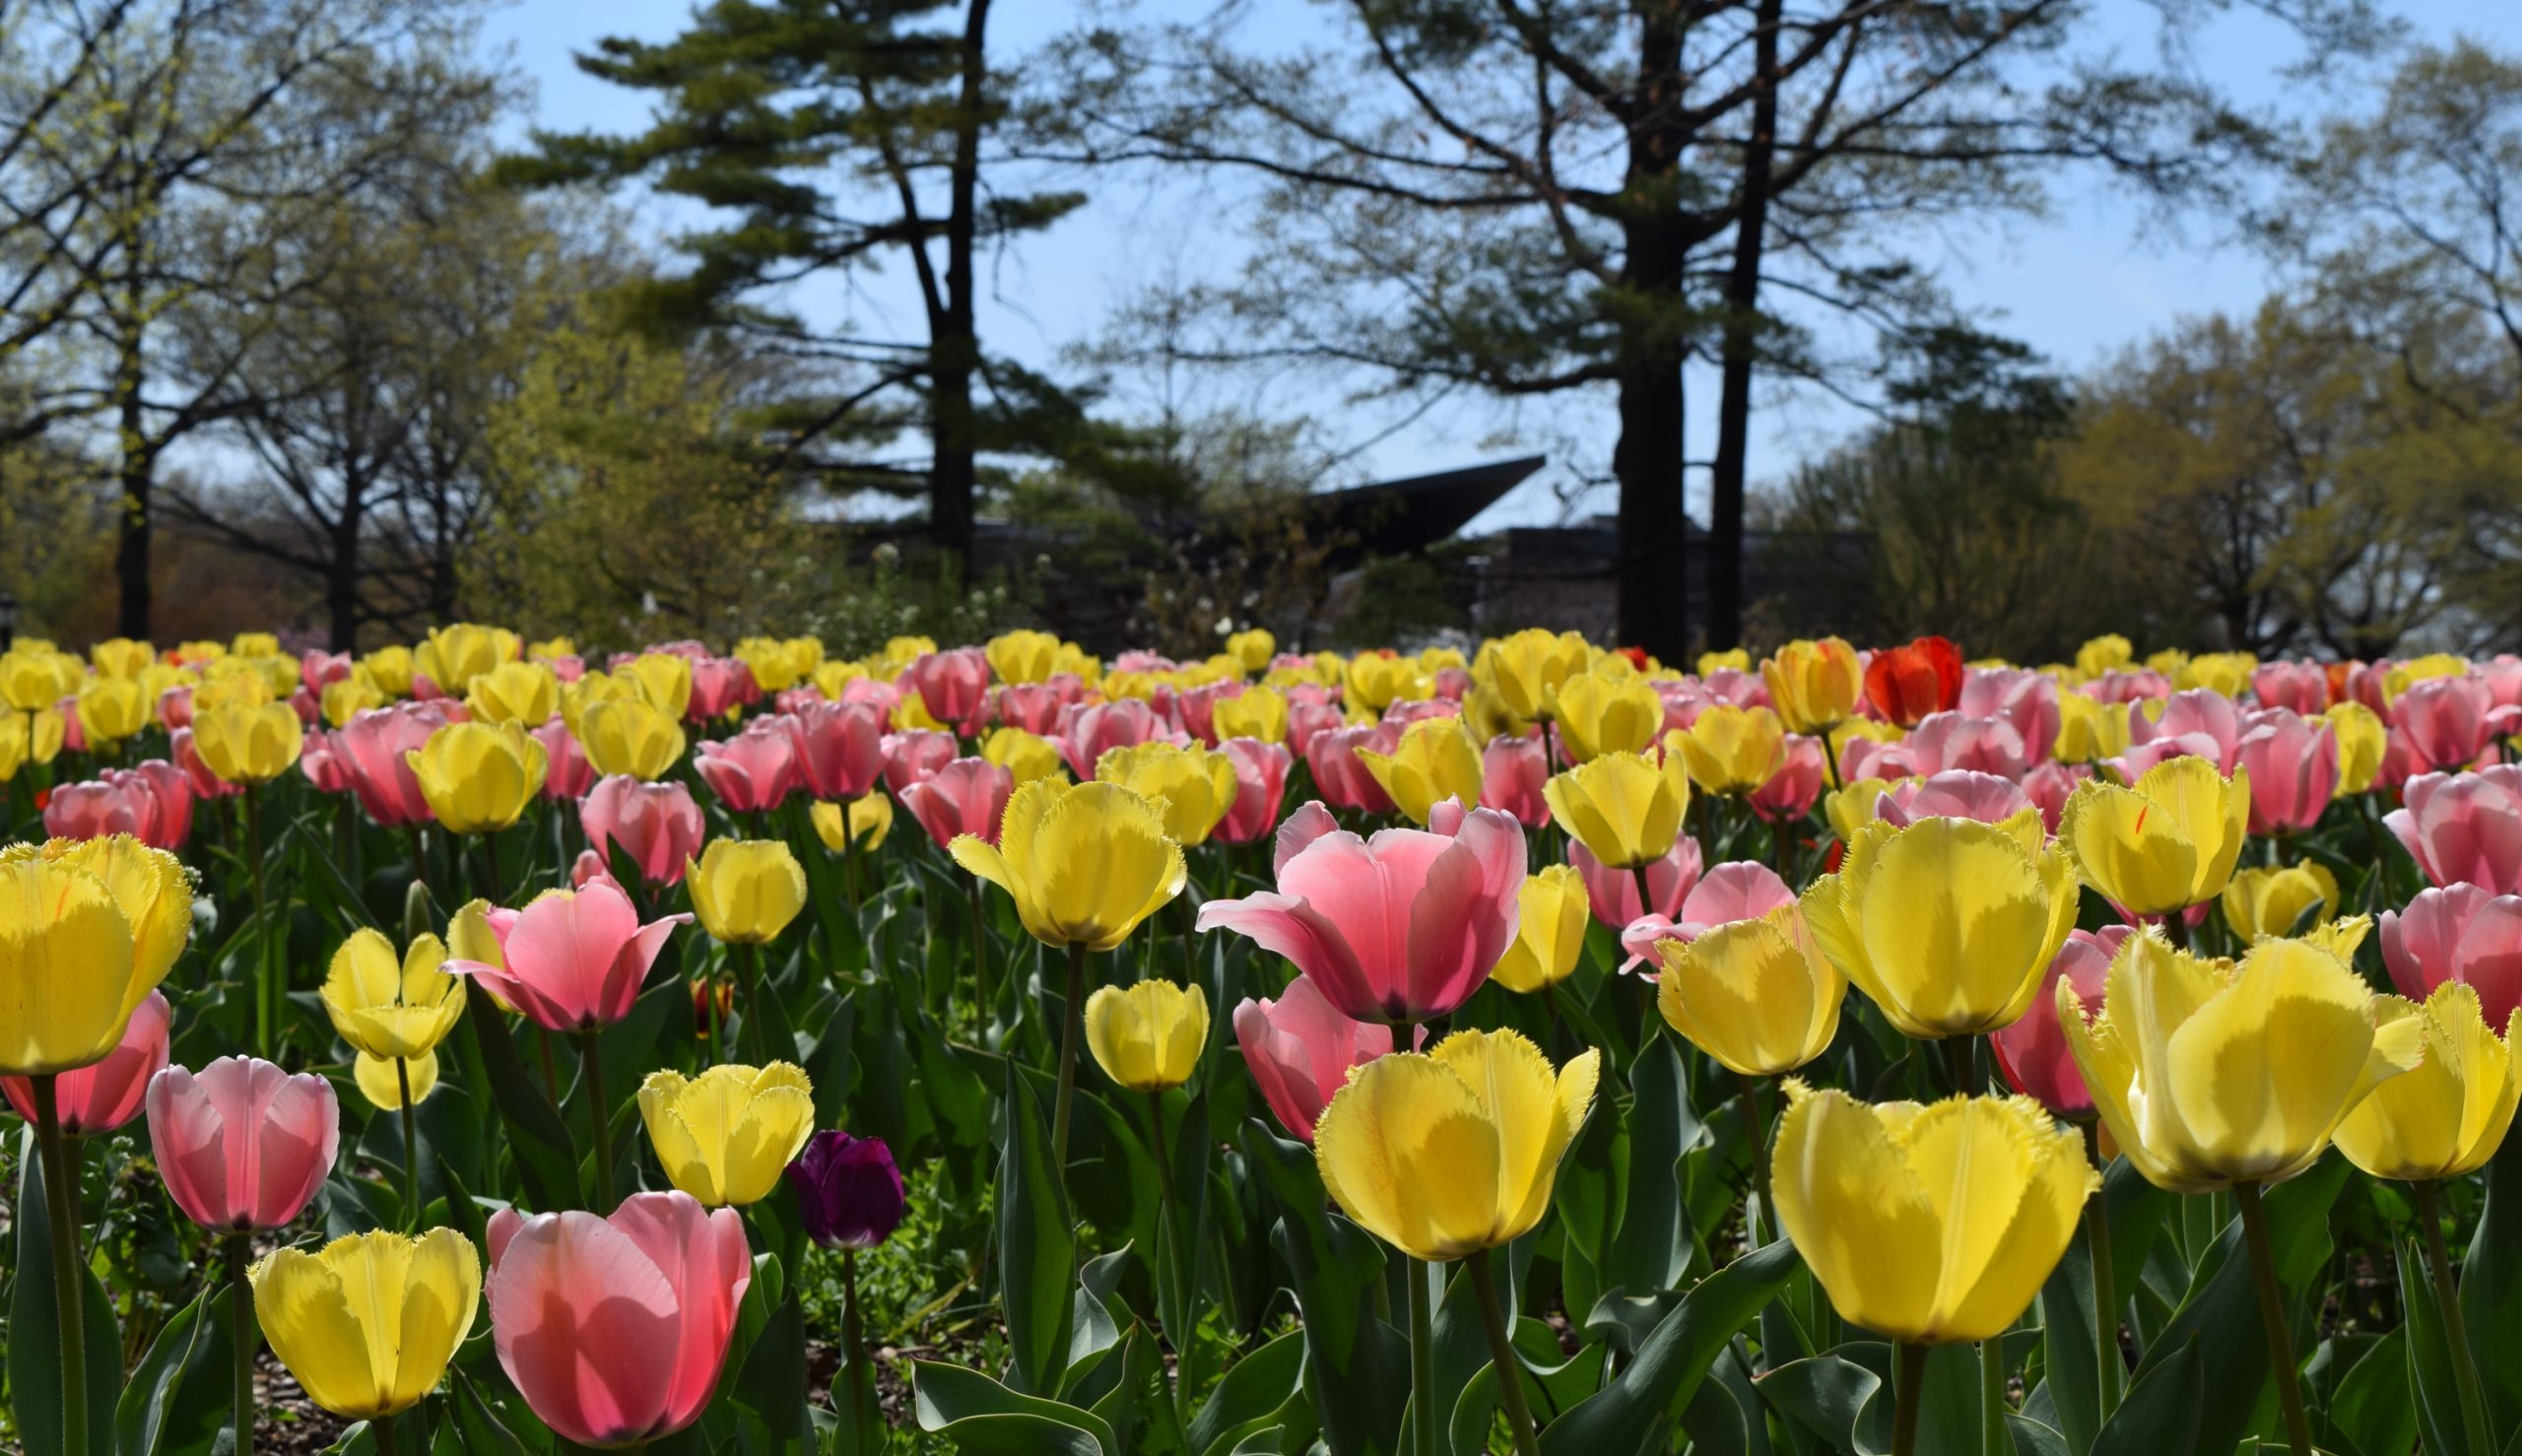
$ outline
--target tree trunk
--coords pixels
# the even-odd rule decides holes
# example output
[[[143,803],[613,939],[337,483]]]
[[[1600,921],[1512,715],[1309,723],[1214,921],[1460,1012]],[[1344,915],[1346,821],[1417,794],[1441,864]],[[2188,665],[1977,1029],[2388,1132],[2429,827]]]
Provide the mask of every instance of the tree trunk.
[[[1619,486],[1617,580],[1619,644],[1640,647],[1668,664],[1683,664],[1691,645],[1686,597],[1684,476],[1686,334],[1680,323],[1687,250],[1677,185],[1682,139],[1668,126],[1645,122],[1631,131],[1624,189],[1633,211],[1625,224],[1624,282],[1654,304],[1643,318],[1628,316],[1618,382],[1620,432],[1612,463]],[[1656,116],[1678,110],[1680,40],[1673,6],[1643,5],[1638,90]]]
[[[360,539],[364,526],[363,498],[365,489],[364,481],[347,483],[343,509],[333,529],[326,581],[326,598],[329,620],[329,649],[337,653],[356,650],[359,622]]]
[[[116,561],[119,601],[117,630],[123,636],[146,640],[152,632],[153,601],[152,563],[154,449],[146,434],[141,389],[143,364],[138,323],[125,326],[117,360],[119,534]]]
[[[1755,38],[1755,91],[1751,134],[1743,161],[1735,247],[1727,281],[1717,444],[1711,475],[1708,556],[1708,645],[1720,649],[1738,645],[1742,634],[1745,513],[1749,417],[1759,323],[1758,306],[1776,127],[1777,39],[1783,0],[1760,0]]]
[[[962,83],[947,232],[946,316],[930,343],[934,462],[931,483],[931,536],[938,550],[956,563],[964,581],[970,580],[977,479],[972,386],[979,360],[973,301],[979,146],[984,125],[986,64],[985,35],[990,0],[969,0],[963,42]]]

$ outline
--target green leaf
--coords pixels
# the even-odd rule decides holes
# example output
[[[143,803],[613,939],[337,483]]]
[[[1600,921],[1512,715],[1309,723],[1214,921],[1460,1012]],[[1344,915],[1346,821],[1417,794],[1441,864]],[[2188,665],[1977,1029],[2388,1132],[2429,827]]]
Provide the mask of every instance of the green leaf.
[[[1077,1273],[1076,1252],[1066,1193],[1036,1097],[1021,1070],[1011,1061],[1006,1082],[1006,1142],[1000,1165],[997,1245],[1008,1336],[1014,1358],[1012,1376],[1018,1389],[1032,1392],[1058,1391],[1070,1355]]]
[[[2431,1456],[2492,1456],[2472,1450],[2466,1435],[2452,1365],[2451,1345],[2448,1330],[2421,1250],[2413,1241],[2402,1241],[2397,1262],[2405,1319],[2403,1325],[2417,1423],[2423,1450]]]
[[[914,1361],[915,1413],[922,1430],[944,1435],[969,1456],[1121,1456],[1111,1426],[1091,1412],[1020,1394],[979,1373],[945,1364]]]
[[[2214,1445],[2199,1440],[2199,1416],[2205,1399],[2206,1367],[2195,1339],[2184,1342],[2175,1354],[2149,1368],[2129,1389],[2119,1408],[2098,1433],[2091,1448],[2095,1456],[2185,1456],[2195,1452],[2230,1450],[2231,1443]]]
[[[17,1245],[8,1330],[9,1380],[19,1436],[28,1452],[62,1452],[65,1440],[61,1344],[49,1214],[34,1129],[30,1125],[21,1131],[21,1176],[15,1208]],[[107,1450],[115,1432],[123,1357],[111,1306],[92,1271],[82,1270],[86,1391],[92,1451]]]
[[[2334,1428],[2360,1453],[2406,1452],[2417,1448],[2418,1421],[2412,1385],[2412,1366],[2407,1334],[2405,1329],[2392,1331],[2376,1340],[2341,1380],[2326,1413]]]
[[[482,986],[468,978],[466,1021],[471,1028],[477,1055],[501,1118],[516,1174],[530,1207],[537,1212],[562,1212],[582,1207],[577,1176],[578,1159],[571,1135],[539,1081],[530,1079],[520,1059],[505,1017]]]
[[[179,1456],[208,1452],[219,1435],[229,1427],[234,1357],[230,1334],[231,1287],[223,1282],[184,1306],[166,1322],[126,1382],[115,1417],[114,1445],[118,1456]]]
[[[746,1354],[743,1367],[731,1391],[735,1401],[762,1423],[780,1452],[802,1452],[812,1429],[807,1411],[807,1358],[805,1326],[799,1301],[792,1294],[779,1302]]]
[[[2509,1137],[2486,1169],[2487,1198],[2468,1251],[2459,1291],[2471,1344],[2480,1367],[2490,1423],[2499,1441],[2522,1442],[2522,1138]]]
[[[1635,1359],[1606,1388],[1574,1406],[1544,1431],[1541,1445],[1545,1456],[1600,1456],[1603,1452],[1644,1450],[1655,1444],[1690,1401],[1727,1342],[1778,1293],[1800,1262],[1790,1242],[1782,1240],[1742,1257],[1695,1288],[1641,1346]]]
[[[1194,1456],[1205,1456],[1213,1447],[1245,1433],[1266,1420],[1300,1390],[1303,1356],[1302,1334],[1292,1331],[1268,1343],[1230,1367],[1190,1422],[1187,1443]]]

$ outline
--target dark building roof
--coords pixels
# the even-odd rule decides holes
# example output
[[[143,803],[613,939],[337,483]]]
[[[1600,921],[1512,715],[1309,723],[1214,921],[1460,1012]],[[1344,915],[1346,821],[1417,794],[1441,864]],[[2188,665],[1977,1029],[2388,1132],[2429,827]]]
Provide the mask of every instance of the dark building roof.
[[[1349,557],[1408,555],[1452,538],[1482,512],[1542,467],[1546,457],[1536,455],[1318,494],[1309,499],[1326,527],[1353,542],[1342,554]]]

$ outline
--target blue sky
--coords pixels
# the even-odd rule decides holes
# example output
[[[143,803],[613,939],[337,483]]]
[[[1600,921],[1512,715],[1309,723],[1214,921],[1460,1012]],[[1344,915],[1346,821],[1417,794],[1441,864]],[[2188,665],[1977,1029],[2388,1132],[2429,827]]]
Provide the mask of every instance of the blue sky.
[[[1957,298],[1985,312],[1987,326],[2028,342],[2066,370],[2082,370],[2191,313],[2249,310],[2280,282],[2261,256],[2216,242],[2210,224],[2162,225],[2123,195],[2101,188],[2060,199],[2048,217],[1920,238],[1920,254]],[[1126,178],[1092,175],[1057,180],[1092,193],[1088,207],[990,265],[991,296],[979,307],[985,346],[1037,364],[1058,364],[1064,352],[1098,335],[1117,304],[1160,273],[1196,278],[1234,259],[1234,193],[1185,177]],[[1562,400],[1511,413],[1481,399],[1443,405],[1410,419],[1389,403],[1356,403],[1310,379],[1284,378],[1229,386],[1276,414],[1308,416],[1326,437],[1355,447],[1349,473],[1363,478],[1416,474],[1528,451],[1554,454],[1554,466],[1489,510],[1473,530],[1556,520],[1567,511],[1576,470],[1602,471],[1614,429],[1609,400]],[[584,77],[569,58],[607,33],[662,40],[682,27],[692,0],[520,0],[492,14],[483,38],[532,85],[532,124],[560,130],[630,131],[645,122],[645,98]],[[2245,15],[2223,19],[2183,36],[2196,66],[2243,100],[2290,110],[2331,103],[2352,81],[2307,85],[2277,74],[2285,39],[2270,23]],[[1862,423],[1854,411],[1825,399],[1766,399],[1755,417],[1752,469],[1756,484],[1825,448]],[[790,301],[811,317],[913,330],[906,274],[897,265],[889,275],[812,285]],[[2380,0],[2428,41],[2463,34],[2522,48],[2522,4],[2514,0]],[[992,48],[1019,53],[1075,22],[1077,0],[999,0]],[[1692,378],[1689,454],[1699,459],[1712,447],[1714,377]],[[2131,0],[2095,0],[2096,10],[2135,46],[2152,44],[2151,10]],[[1264,0],[1294,37],[1330,33],[1314,0]],[[651,204],[639,216],[661,238],[675,219]],[[1572,505],[1577,513],[1611,508],[1609,492],[1597,492]],[[1128,407],[1132,381],[1122,380],[1114,403]],[[1146,0],[1151,11],[1195,0]]]

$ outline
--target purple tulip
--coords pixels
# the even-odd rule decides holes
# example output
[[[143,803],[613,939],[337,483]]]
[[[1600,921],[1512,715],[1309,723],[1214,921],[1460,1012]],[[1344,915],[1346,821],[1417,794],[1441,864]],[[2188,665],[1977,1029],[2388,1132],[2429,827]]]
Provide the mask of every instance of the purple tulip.
[[[798,1191],[808,1235],[827,1248],[872,1248],[884,1242],[904,1217],[905,1201],[901,1176],[885,1142],[880,1138],[859,1138],[834,1129],[816,1132],[786,1172]]]

